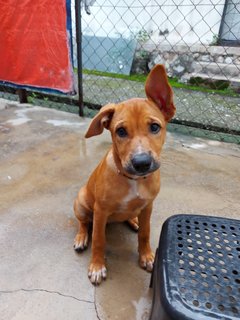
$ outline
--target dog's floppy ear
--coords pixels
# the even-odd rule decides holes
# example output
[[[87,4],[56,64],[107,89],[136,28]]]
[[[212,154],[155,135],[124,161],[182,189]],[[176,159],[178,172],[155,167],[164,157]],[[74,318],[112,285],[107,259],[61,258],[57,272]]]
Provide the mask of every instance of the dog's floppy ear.
[[[147,78],[145,86],[145,91],[148,98],[154,101],[159,108],[162,113],[163,113],[164,117],[167,122],[171,120],[171,119],[174,115],[176,110],[173,101],[173,92],[171,87],[168,82],[166,71],[164,66],[160,64],[157,64],[151,71]]]
[[[115,111],[115,105],[113,104],[108,104],[100,109],[99,113],[95,116],[91,122],[89,127],[85,135],[85,138],[87,138],[101,134],[103,132],[104,128],[108,129],[113,115]]]

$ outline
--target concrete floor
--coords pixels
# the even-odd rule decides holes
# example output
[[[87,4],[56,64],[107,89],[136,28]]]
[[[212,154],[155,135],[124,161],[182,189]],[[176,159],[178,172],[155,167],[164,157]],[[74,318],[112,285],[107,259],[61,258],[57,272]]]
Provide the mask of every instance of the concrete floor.
[[[125,224],[112,224],[107,227],[107,256],[108,278],[100,287],[93,287],[87,277],[87,269],[90,256],[90,249],[80,255],[73,251],[73,240],[77,230],[77,225],[72,208],[73,200],[79,188],[85,181],[109,146],[110,140],[107,132],[101,136],[84,141],[83,135],[89,123],[89,119],[81,119],[75,115],[43,108],[14,104],[1,99],[0,104],[0,245],[0,320],[56,319],[60,320],[89,319],[112,319],[148,319],[151,306],[151,290],[149,286],[150,274],[140,269],[137,262],[137,236]],[[153,249],[156,249],[162,224],[165,219],[174,214],[181,213],[208,214],[240,219],[240,146],[169,134],[162,158],[162,189],[156,200],[152,217],[152,227],[151,240]]]

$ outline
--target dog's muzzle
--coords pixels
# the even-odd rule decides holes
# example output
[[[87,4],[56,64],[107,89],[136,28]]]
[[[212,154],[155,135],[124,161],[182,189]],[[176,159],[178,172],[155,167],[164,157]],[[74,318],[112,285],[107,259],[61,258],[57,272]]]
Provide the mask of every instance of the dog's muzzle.
[[[141,176],[148,174],[156,170],[160,167],[160,164],[154,160],[154,159],[150,154],[146,153],[139,153],[134,155],[133,155],[127,168],[126,169],[126,170],[129,174]]]

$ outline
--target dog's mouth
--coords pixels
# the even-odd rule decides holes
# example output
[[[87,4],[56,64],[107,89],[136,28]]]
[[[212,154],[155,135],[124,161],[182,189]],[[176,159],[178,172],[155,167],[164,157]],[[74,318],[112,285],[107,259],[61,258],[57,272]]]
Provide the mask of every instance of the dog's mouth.
[[[126,166],[124,168],[127,173],[131,175],[142,177],[142,176],[146,176],[160,168],[160,161],[156,161],[152,156],[146,153],[141,153],[133,156]]]

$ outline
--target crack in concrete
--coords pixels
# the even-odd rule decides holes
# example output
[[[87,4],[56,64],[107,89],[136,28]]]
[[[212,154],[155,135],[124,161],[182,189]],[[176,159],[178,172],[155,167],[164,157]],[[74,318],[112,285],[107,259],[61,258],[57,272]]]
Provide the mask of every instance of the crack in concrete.
[[[67,295],[57,291],[48,290],[40,288],[29,289],[21,288],[22,289],[8,290],[0,290],[0,294],[10,294],[19,292],[23,291],[24,292],[45,292],[47,293],[60,295],[60,296],[73,299],[78,301],[81,302],[93,304],[95,309],[96,315],[98,320],[102,320],[101,319],[98,312],[96,300],[96,287],[94,290],[94,301],[87,300],[83,299],[80,299],[70,295]]]
[[[95,286],[94,293],[94,304],[96,315],[98,320],[102,320],[101,319],[98,312],[96,300],[96,289],[97,289]]]
[[[61,295],[59,296],[70,298],[78,301],[81,302],[93,304],[95,305],[95,301],[86,300],[84,299],[80,299],[76,297],[69,295],[67,295],[57,291],[53,291],[40,288],[29,289],[21,288],[22,289],[8,290],[2,290],[1,289],[0,294],[9,294],[23,291],[24,292],[45,292],[47,293]]]

